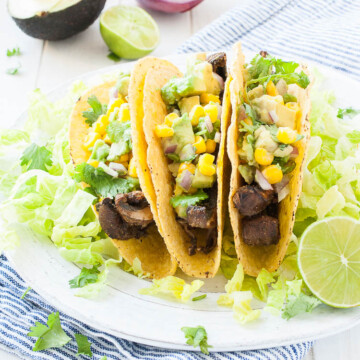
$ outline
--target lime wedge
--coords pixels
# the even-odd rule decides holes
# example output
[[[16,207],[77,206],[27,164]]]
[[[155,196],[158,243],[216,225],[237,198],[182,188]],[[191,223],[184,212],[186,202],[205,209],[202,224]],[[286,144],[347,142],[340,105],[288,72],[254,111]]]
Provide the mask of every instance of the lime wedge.
[[[342,217],[329,217],[310,225],[302,235],[298,251],[298,263],[301,274],[306,284],[316,297],[325,303],[333,307],[346,308],[360,305],[360,223],[352,218]]]
[[[157,24],[149,14],[139,7],[123,6],[116,6],[110,8],[101,15],[100,20],[100,31],[103,38],[110,50],[121,58],[132,59],[136,59],[146,55],[155,49],[159,41],[159,30]]]

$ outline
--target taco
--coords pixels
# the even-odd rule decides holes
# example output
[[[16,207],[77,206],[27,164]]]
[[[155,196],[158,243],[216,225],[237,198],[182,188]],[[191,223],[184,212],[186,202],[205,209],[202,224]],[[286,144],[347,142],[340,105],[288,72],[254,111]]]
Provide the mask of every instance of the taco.
[[[141,263],[142,271],[153,278],[161,278],[175,273],[177,267],[175,259],[169,254],[163,239],[158,230],[146,187],[137,174],[137,163],[133,153],[132,130],[128,98],[128,87],[130,80],[130,74],[121,74],[118,81],[109,81],[94,87],[81,96],[74,108],[71,115],[69,136],[70,142],[70,151],[73,162],[76,166],[76,178],[83,183],[84,187],[95,195],[98,201],[94,208],[103,231],[112,239],[120,254],[131,266],[137,257]]]
[[[219,268],[224,216],[223,206],[225,190],[223,184],[226,128],[229,121],[230,100],[227,81],[226,56],[223,52],[208,57],[204,54],[198,54],[189,58],[186,72],[184,77],[175,66],[165,62],[158,69],[146,67],[146,71],[137,69],[134,73],[143,75],[137,85],[131,83],[130,88],[133,116],[138,119],[139,142],[144,142],[147,163],[143,171],[149,171],[156,195],[156,202],[159,224],[169,251],[176,259],[182,270],[188,275],[201,278],[214,276]],[[142,67],[140,61],[137,66]],[[143,107],[137,106],[141,103]]]
[[[231,102],[232,110],[231,123],[228,130],[227,150],[231,165],[231,172],[229,202],[229,212],[235,240],[237,255],[247,274],[256,276],[263,268],[271,272],[279,267],[285,255],[292,233],[297,205],[301,191],[305,155],[310,135],[309,115],[310,109],[310,82],[306,68],[294,62],[286,62],[271,56],[263,51],[256,55],[246,66],[240,43],[234,46],[234,59],[230,71],[233,78],[230,84]]]

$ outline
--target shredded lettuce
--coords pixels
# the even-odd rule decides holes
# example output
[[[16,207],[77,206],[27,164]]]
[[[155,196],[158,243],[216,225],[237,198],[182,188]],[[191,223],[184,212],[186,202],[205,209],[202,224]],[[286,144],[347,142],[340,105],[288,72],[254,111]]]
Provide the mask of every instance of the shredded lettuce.
[[[131,273],[140,278],[147,278],[151,275],[150,274],[143,271],[140,259],[136,257],[135,258],[133,261],[133,264],[131,265],[124,260],[123,260],[121,264],[121,268],[125,271]]]
[[[169,295],[174,298],[183,301],[181,302],[186,302],[190,299],[191,295],[197,291],[203,286],[204,282],[200,280],[195,280],[190,283],[192,284],[187,284],[184,280],[174,276],[168,276],[158,280],[154,279],[151,287],[147,288],[140,289],[138,293],[145,295]]]
[[[18,245],[20,236],[23,226],[27,226],[36,233],[49,237],[65,259],[86,266],[96,266],[100,269],[96,282],[87,284],[75,295],[88,297],[97,294],[105,282],[109,264],[118,263],[118,252],[109,238],[105,236],[93,211],[92,206],[95,197],[88,192],[81,189],[80,185],[73,179],[74,169],[69,152],[68,123],[70,114],[75,103],[85,88],[84,83],[76,83],[65,97],[58,101],[52,102],[37,89],[32,95],[25,130],[0,130],[0,190],[8,197],[0,206],[0,213],[7,228],[0,238],[0,250],[8,249]],[[10,153],[13,157],[8,164]]]

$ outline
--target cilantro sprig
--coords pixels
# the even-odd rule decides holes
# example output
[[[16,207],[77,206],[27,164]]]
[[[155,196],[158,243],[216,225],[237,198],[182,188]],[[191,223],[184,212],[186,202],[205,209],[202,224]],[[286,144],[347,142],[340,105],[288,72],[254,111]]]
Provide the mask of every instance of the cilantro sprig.
[[[37,169],[45,171],[48,171],[48,168],[52,166],[51,152],[44,146],[39,146],[33,142],[29,147],[26,148],[20,158],[21,161],[20,166],[26,166],[27,170]]]
[[[347,107],[349,108],[339,108],[338,110],[337,117],[343,119],[344,119],[344,115],[345,117],[348,116],[350,118],[352,118],[359,114],[360,114],[360,110],[355,109],[351,107]]]
[[[91,283],[96,283],[98,279],[98,276],[100,273],[97,266],[94,265],[92,268],[88,268],[84,267],[81,270],[80,274],[74,278],[70,280],[69,281],[70,288],[81,288]]]
[[[140,189],[139,180],[136,178],[129,177],[125,178],[115,178],[109,175],[100,167],[96,168],[86,163],[82,163],[75,167],[75,175],[74,177],[77,182],[83,182],[89,185],[95,194],[100,197],[109,197],[114,198],[117,194],[122,193],[127,193],[136,190]]]
[[[19,56],[21,54],[20,49],[19,47],[16,47],[12,49],[7,49],[6,55],[8,56],[6,57]]]
[[[173,196],[170,200],[170,204],[175,208],[178,206],[185,206],[183,207],[193,206],[204,200],[208,199],[208,195],[202,190],[198,190],[195,194]]]
[[[83,355],[87,356],[91,358],[92,357],[91,344],[86,336],[81,334],[75,334],[75,338],[77,343],[78,349],[76,356],[77,355]]]
[[[107,105],[105,104],[101,104],[101,103],[95,95],[91,95],[87,100],[88,104],[91,106],[91,110],[85,111],[82,113],[86,123],[91,126],[101,115],[106,113],[107,109]]]
[[[201,352],[207,355],[209,354],[208,348],[211,347],[207,342],[207,333],[204,327],[200,326],[196,327],[182,327],[181,329],[184,333],[186,338],[188,339],[186,343],[189,345],[192,345],[195,349],[195,347],[199,346],[201,350]]]
[[[39,351],[51,348],[61,347],[68,343],[71,339],[64,331],[61,326],[59,315],[59,312],[49,314],[47,321],[47,325],[37,322],[30,329],[30,331],[27,335],[31,337],[36,337],[38,338],[32,350],[35,351]]]

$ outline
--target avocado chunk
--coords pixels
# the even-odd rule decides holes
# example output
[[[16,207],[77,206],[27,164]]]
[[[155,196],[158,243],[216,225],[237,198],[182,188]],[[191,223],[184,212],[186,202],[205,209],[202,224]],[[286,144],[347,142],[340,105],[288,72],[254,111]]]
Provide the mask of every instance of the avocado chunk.
[[[178,104],[182,115],[186,113],[188,113],[189,114],[192,108],[197,105],[200,105],[200,97],[198,96],[192,96],[190,97],[186,97],[180,100]]]
[[[200,172],[198,168],[196,168],[194,176],[192,182],[192,187],[197,188],[210,188],[212,187],[214,182],[215,182],[216,175],[210,176],[204,175]]]
[[[27,1],[9,0],[8,5],[8,11],[17,25],[23,32],[32,37],[47,40],[61,40],[72,36],[88,28],[99,16],[105,4],[105,0],[71,0],[49,1],[25,0]]]
[[[116,84],[116,88],[119,94],[123,96],[124,97],[128,96],[128,90],[130,79],[130,74],[128,73],[121,73],[119,76],[119,77]]]
[[[189,116],[185,113],[183,116],[176,119],[173,123],[172,127],[174,131],[174,135],[173,135],[172,140],[176,145],[177,143],[177,148],[176,153],[179,154],[185,145],[189,144],[193,144],[195,141],[195,137]]]
[[[110,146],[105,143],[104,140],[100,140],[100,139],[95,142],[95,143],[92,150],[92,153],[89,159],[91,160],[104,161],[109,154],[110,150]]]
[[[212,65],[206,61],[196,60],[189,64],[185,76],[181,78],[172,78],[161,90],[161,94],[164,101],[167,105],[175,105],[182,98],[201,94],[207,92],[218,96],[221,90],[219,83],[213,75]]]
[[[196,156],[195,150],[196,151],[195,147],[191,144],[186,144],[181,150],[179,154],[179,158],[181,162],[190,161],[194,160]]]

